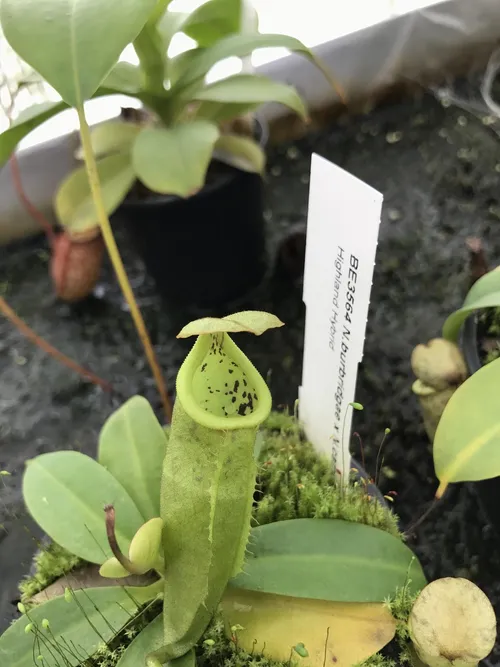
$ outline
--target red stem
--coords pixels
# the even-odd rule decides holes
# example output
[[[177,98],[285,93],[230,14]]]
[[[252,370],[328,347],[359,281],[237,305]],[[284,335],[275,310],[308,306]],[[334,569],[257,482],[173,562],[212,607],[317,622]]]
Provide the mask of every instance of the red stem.
[[[102,379],[90,371],[81,366],[76,362],[62,353],[42,338],[31,329],[15,312],[0,295],[0,312],[26,337],[45,352],[73,371],[84,377],[108,392],[113,391],[112,385],[108,382]]]
[[[10,165],[14,186],[20,200],[30,214],[40,225],[44,231],[50,244],[53,245],[55,237],[55,233],[52,226],[48,221],[43,214],[29,199],[23,187],[18,163],[16,154],[14,152],[10,158]]]

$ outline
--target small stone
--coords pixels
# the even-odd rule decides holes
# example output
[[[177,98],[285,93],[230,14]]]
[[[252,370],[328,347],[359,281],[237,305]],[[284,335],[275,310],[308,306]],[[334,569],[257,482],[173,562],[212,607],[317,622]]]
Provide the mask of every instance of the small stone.
[[[475,149],[464,148],[460,148],[457,152],[457,156],[459,159],[468,160],[473,160],[477,159],[477,153]]]
[[[490,126],[494,125],[497,121],[498,120],[495,116],[491,115],[488,115],[482,118],[482,123],[486,126]]]
[[[403,132],[399,131],[394,131],[396,132],[391,132],[386,134],[386,142],[390,144],[394,144],[399,142],[403,137]]]
[[[493,205],[489,207],[488,212],[492,215],[500,219],[500,206],[497,205]]]
[[[300,178],[301,182],[305,184],[308,184],[310,179],[309,176],[309,174],[303,174]]]
[[[498,173],[500,173],[500,163],[497,163],[495,166],[495,171]]]
[[[443,108],[449,108],[451,105],[451,101],[449,98],[445,97],[442,97],[440,101]]]
[[[401,219],[402,215],[400,211],[397,209],[393,208],[388,210],[388,216],[389,220],[393,221],[397,221]]]
[[[468,121],[466,117],[462,115],[460,116],[459,116],[457,120],[457,124],[461,127],[465,127],[468,125]]]
[[[411,124],[413,127],[417,127],[421,126],[425,124],[427,120],[427,117],[423,114],[418,114],[412,119]]]
[[[264,219],[266,222],[270,222],[272,220],[273,214],[272,216],[272,211],[269,209],[268,209],[264,211],[263,215]]]
[[[391,468],[387,466],[383,466],[381,469],[382,474],[388,479],[394,479],[397,475],[397,473]]]
[[[22,366],[26,364],[28,360],[27,359],[27,358],[21,355],[14,348],[11,352],[12,359],[14,363],[20,366]]]
[[[438,135],[442,138],[448,138],[448,132],[446,128],[440,128],[438,132]]]
[[[294,146],[290,146],[292,147],[289,147],[286,154],[288,159],[295,160],[299,157],[299,152],[297,148]]]
[[[270,172],[272,176],[280,176],[282,172],[281,167],[277,166],[279,165],[273,165],[275,166],[271,167]]]

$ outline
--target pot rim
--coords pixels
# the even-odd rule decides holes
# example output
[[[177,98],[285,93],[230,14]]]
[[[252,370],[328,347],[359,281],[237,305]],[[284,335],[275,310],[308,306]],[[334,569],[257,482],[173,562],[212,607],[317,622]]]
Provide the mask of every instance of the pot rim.
[[[465,321],[461,331],[460,340],[460,344],[470,375],[475,373],[482,368],[483,365],[480,358],[478,347],[478,317],[477,312],[473,312]]]

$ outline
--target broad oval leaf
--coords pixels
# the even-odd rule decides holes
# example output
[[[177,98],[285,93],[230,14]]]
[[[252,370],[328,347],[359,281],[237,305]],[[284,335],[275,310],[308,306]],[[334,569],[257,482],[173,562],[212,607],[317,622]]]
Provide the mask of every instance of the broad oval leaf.
[[[158,421],[148,401],[141,396],[134,396],[113,413],[104,424],[99,437],[98,460],[123,486],[135,503],[145,520],[160,516],[160,492],[162,468],[165,455],[167,440],[166,433]]]
[[[93,588],[71,592],[71,601],[66,601],[65,596],[61,596],[35,607],[9,627],[0,637],[0,664],[10,667],[32,667],[35,663],[45,667],[78,666],[84,664],[84,658],[95,653],[100,644],[113,638],[130,620],[131,616],[137,612],[140,606],[157,596],[158,587],[154,584],[146,587],[109,587]],[[25,628],[31,622],[37,635],[32,632],[26,633]],[[41,626],[44,619],[48,619],[50,631]],[[51,633],[59,639],[58,648],[54,646],[55,642],[51,638]],[[40,655],[44,660],[33,662]]]
[[[237,633],[238,646],[250,653],[260,654],[265,652],[266,658],[287,663],[290,659],[291,649],[298,644],[303,644],[307,654],[300,659],[301,667],[322,667],[326,664],[338,667],[349,667],[363,662],[390,642],[395,635],[396,623],[385,603],[333,602],[259,593],[252,591],[228,589],[222,601],[222,609],[227,627],[238,625],[244,628]]]
[[[440,483],[436,497],[441,497],[449,483],[489,479],[500,475],[500,393],[498,389],[500,385],[500,358],[481,368],[458,387],[447,404],[439,422],[434,440],[433,449],[435,471]]]
[[[84,232],[98,225],[98,219],[87,176],[86,167],[82,166],[67,176],[61,184],[55,196],[54,206],[59,223],[75,234]],[[135,181],[135,175],[133,170],[129,153],[121,153],[103,157],[97,162],[97,166],[106,213],[111,214],[121,203]]]
[[[452,341],[456,341],[462,325],[467,318],[475,311],[481,309],[500,306],[500,270],[496,269],[483,276],[471,287],[461,308],[450,315],[445,322],[443,329],[443,337]]]
[[[69,105],[77,107],[93,95],[124,49],[138,35],[156,4],[156,0],[107,0],[103,2],[79,2],[75,0],[54,0],[43,2],[39,0],[2,0],[0,7],[0,21],[6,38],[16,53],[44,77]]]
[[[182,27],[182,31],[192,39],[201,47],[210,47],[224,37],[239,32],[240,28],[242,13],[242,0],[208,0],[192,12],[187,20]]]
[[[73,554],[91,563],[100,564],[112,556],[106,535],[104,506],[113,503],[116,513],[116,535],[122,552],[127,553],[131,540],[144,522],[143,518],[132,500],[120,483],[104,468],[91,458],[76,451],[61,451],[41,455],[28,462],[23,479],[23,495],[28,510],[40,527],[58,544]]]
[[[294,111],[302,118],[307,118],[307,112],[304,102],[293,86],[274,81],[265,76],[253,74],[236,74],[206,86],[193,95],[193,99],[200,101],[246,104],[261,104],[273,102],[285,105]]]
[[[133,167],[138,178],[154,192],[188,197],[198,191],[204,184],[207,169],[211,159],[215,143],[219,137],[219,131],[216,125],[203,120],[198,120],[190,123],[167,128],[144,129],[137,137],[132,150]]]
[[[7,161],[19,142],[34,129],[52,117],[68,108],[68,105],[63,102],[44,102],[30,107],[23,112],[19,116],[6,131],[0,134],[0,167]]]
[[[263,174],[266,166],[266,156],[260,145],[252,139],[246,137],[235,135],[222,135],[216,143],[214,157],[241,170],[254,173]]]
[[[161,648],[164,643],[163,615],[161,612],[157,617],[142,630],[132,642],[126,650],[115,667],[136,667],[144,665],[146,657],[151,652]]]
[[[131,122],[126,122],[117,120],[113,120],[99,124],[91,129],[91,143],[95,158],[100,158],[107,155],[119,152],[124,152],[130,149],[133,142],[141,130],[141,126]],[[80,145],[75,154],[76,159],[84,160],[83,148]]]
[[[244,567],[244,572],[230,582],[230,586],[260,592],[296,597],[344,602],[382,602],[389,596],[393,596],[397,588],[405,586],[408,576],[411,581],[410,590],[416,593],[427,584],[420,565],[410,549],[398,538],[382,530],[358,523],[327,519],[294,519],[260,526],[252,530],[249,545],[249,556]]]
[[[283,322],[273,314],[262,311],[242,311],[222,318],[207,317],[195,320],[186,325],[177,336],[177,338],[186,338],[195,335],[211,334],[223,332],[247,332],[257,335],[261,335],[270,328],[278,328],[284,326]]]

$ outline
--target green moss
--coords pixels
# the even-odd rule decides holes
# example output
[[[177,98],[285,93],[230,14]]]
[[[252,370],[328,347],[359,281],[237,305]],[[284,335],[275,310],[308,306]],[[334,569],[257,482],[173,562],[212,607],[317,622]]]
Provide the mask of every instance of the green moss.
[[[56,544],[52,543],[47,547],[38,552],[34,558],[34,575],[27,577],[20,582],[19,587],[22,601],[25,602],[34,595],[44,589],[55,581],[60,577],[74,569],[82,563],[80,559]]]
[[[259,501],[254,510],[254,518],[259,525],[282,520],[298,518],[324,518],[341,519],[366,524],[386,531],[396,536],[402,537],[397,525],[397,517],[367,493],[367,481],[353,476],[350,486],[345,487],[337,482],[329,458],[318,454],[310,443],[303,438],[296,419],[283,413],[273,413],[265,424],[266,433],[260,455],[261,467],[258,480]]]

